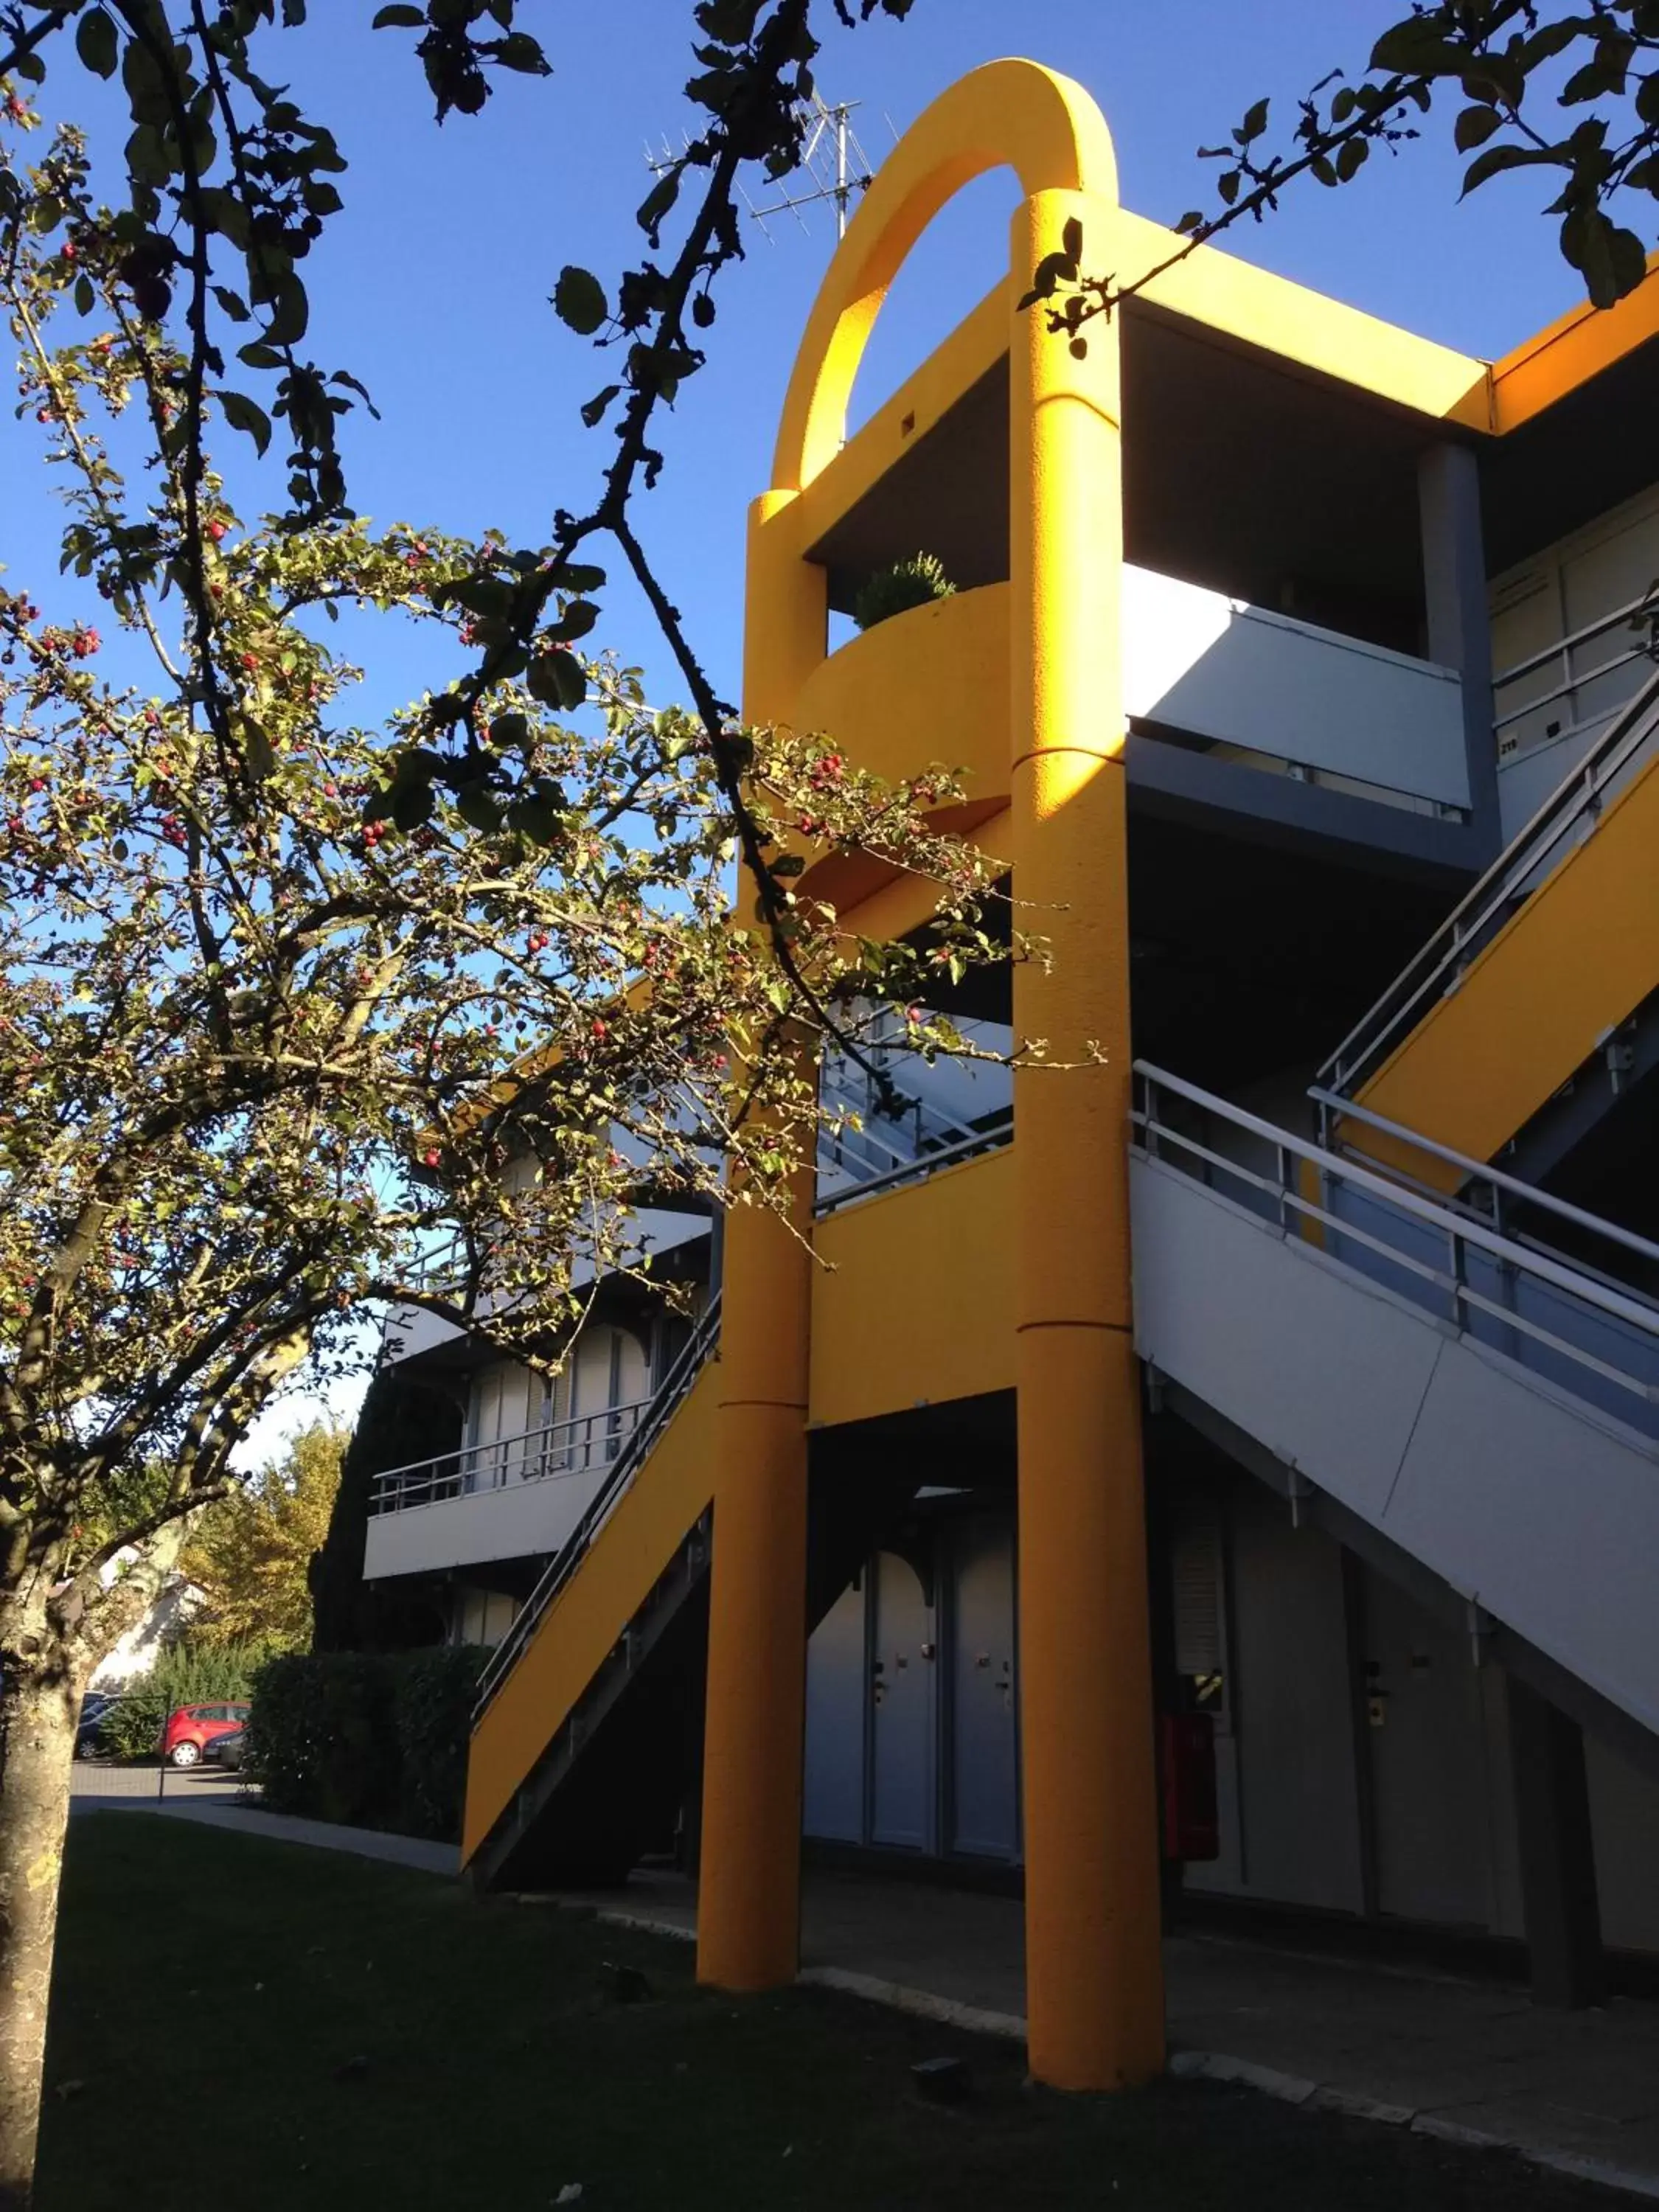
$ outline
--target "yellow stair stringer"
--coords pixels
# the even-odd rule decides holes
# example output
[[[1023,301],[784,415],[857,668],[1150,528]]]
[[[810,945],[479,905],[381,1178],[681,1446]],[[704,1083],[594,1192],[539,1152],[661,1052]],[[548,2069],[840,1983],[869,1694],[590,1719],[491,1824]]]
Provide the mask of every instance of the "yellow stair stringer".
[[[1658,753],[1604,809],[1598,827],[1556,867],[1474,960],[1456,988],[1439,1000],[1355,1096],[1357,1103],[1471,1158],[1488,1162],[1659,984],[1659,757]],[[1346,1144],[1443,1190],[1455,1188],[1460,1171],[1352,1120],[1343,1128]]]
[[[714,1486],[714,1429],[718,1363],[711,1361],[696,1382],[567,1586],[561,1592],[477,1723],[470,1746],[462,1848],[463,1864],[471,1861],[622,1636],[686,1535],[711,1502]]]

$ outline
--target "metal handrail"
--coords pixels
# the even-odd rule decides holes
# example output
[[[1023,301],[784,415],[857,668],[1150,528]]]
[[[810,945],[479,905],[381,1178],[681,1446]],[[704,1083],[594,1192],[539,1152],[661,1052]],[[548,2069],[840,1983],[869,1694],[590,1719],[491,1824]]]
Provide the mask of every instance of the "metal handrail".
[[[1322,1136],[1328,1150],[1340,1149],[1330,1140],[1329,1115],[1358,1121],[1401,1140],[1418,1152],[1457,1168],[1468,1182],[1489,1185],[1495,1194],[1503,1194],[1618,1245],[1644,1260],[1659,1265],[1659,1244],[1562,1200],[1542,1188],[1473,1158],[1338,1094],[1314,1086],[1307,1094],[1321,1109]],[[1494,1203],[1492,1219],[1501,1228],[1500,1208]]]
[[[1447,919],[1318,1070],[1317,1084],[1344,1096],[1409,1021],[1413,1027],[1426,1000],[1446,995],[1448,975],[1467,963],[1509,919],[1508,904],[1526,881],[1587,817],[1595,820],[1607,787],[1649,741],[1659,722],[1659,672],[1655,675],[1619,714]]]
[[[823,1173],[823,1152],[830,1152],[830,1165],[857,1177],[817,1200],[815,1209],[820,1217],[857,1198],[925,1177],[937,1169],[1006,1141],[1012,1133],[1012,1103],[996,1102],[976,1127],[930,1099],[907,1094],[905,1113],[899,1117],[880,1112],[866,1080],[863,1094],[842,1063],[826,1058],[820,1078],[821,1101],[859,1114],[861,1126],[856,1130],[824,1129],[819,1135],[819,1173]],[[861,1176],[856,1171],[872,1157],[888,1162]],[[845,1152],[863,1153],[866,1160],[848,1163]]]
[[[956,1144],[924,1153],[862,1181],[844,1187],[816,1201],[814,1216],[823,1218],[851,1203],[928,1177],[934,1173],[1012,1142],[1014,1132],[1012,1116],[1008,1121],[967,1138]]]
[[[719,1342],[721,1299],[716,1292],[602,1483],[559,1552],[554,1555],[481,1674],[472,1718],[475,1726],[552,1604],[575,1572],[599,1534],[628,1489]]]
[[[1514,1307],[1486,1296],[1468,1282],[1463,1253],[1478,1249],[1502,1267],[1541,1282],[1659,1345],[1659,1307],[1639,1302],[1558,1256],[1515,1240],[1302,1138],[1143,1060],[1133,1065],[1146,1103],[1131,1112],[1131,1123],[1143,1133],[1142,1155],[1155,1159],[1165,1144],[1177,1148],[1275,1200],[1282,1228],[1288,1230],[1290,1215],[1318,1223],[1340,1238],[1378,1253],[1390,1266],[1428,1281],[1448,1295],[1460,1331],[1472,1312],[1480,1312],[1650,1404],[1659,1404],[1659,1384],[1628,1373],[1554,1334]],[[1292,1158],[1313,1166],[1324,1185],[1347,1186],[1445,1237],[1449,1265],[1443,1270],[1346,1219],[1304,1194],[1287,1164]],[[1158,1117],[1158,1097],[1167,1091],[1272,1147],[1279,1164],[1276,1175],[1264,1175]]]
[[[1553,661],[1570,656],[1576,649],[1624,623],[1633,627],[1638,617],[1656,611],[1651,588],[1638,598],[1604,615],[1575,632],[1569,633],[1494,675],[1492,684],[1494,693],[1547,666]],[[1647,647],[1638,646],[1616,659],[1570,677],[1555,690],[1498,720],[1496,726],[1534,711],[1636,657],[1647,657]]]
[[[368,1511],[375,1516],[417,1509],[463,1494],[488,1494],[524,1481],[570,1478],[611,1459],[652,1401],[644,1398],[578,1413],[507,1437],[479,1442],[378,1473],[371,1486]],[[605,1446],[601,1460],[594,1447]]]

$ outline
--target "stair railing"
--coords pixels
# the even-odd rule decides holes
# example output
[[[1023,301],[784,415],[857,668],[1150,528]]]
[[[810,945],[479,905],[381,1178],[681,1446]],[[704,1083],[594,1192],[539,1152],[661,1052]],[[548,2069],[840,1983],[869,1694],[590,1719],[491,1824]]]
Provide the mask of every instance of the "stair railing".
[[[482,1674],[472,1716],[475,1727],[553,1603],[573,1576],[719,1344],[721,1300],[716,1292],[659,1387],[644,1409],[601,1485],[559,1552],[552,1558]]]
[[[1346,1096],[1374,1071],[1389,1048],[1417,1024],[1430,1004],[1454,990],[1462,970],[1504,926],[1545,863],[1553,866],[1568,841],[1592,830],[1611,789],[1659,729],[1659,673],[1655,676],[1614,720],[1453,912],[1342,1042],[1318,1073],[1320,1087]]]
[[[860,1128],[821,1131],[818,1147],[818,1172],[840,1171],[852,1179],[820,1193],[816,1209],[821,1216],[855,1199],[890,1188],[1006,1143],[1012,1136],[1012,1109],[997,1104],[979,1123],[963,1121],[935,1102],[900,1091],[905,1107],[901,1118],[884,1111],[871,1079],[845,1063],[827,1058],[821,1076],[821,1101],[829,1111],[859,1116]]]
[[[1457,1334],[1507,1354],[1517,1363],[1653,1438],[1659,1424],[1659,1305],[1529,1240],[1524,1244],[1469,1215],[1274,1125],[1145,1061],[1134,1062],[1138,1098],[1131,1115],[1133,1151],[1190,1174],[1288,1236],[1317,1238],[1328,1255],[1389,1287]],[[1659,1261],[1659,1249],[1588,1215],[1583,1221]],[[1168,1109],[1172,1100],[1196,1111],[1176,1116]],[[1561,1334],[1570,1326],[1589,1342]]]

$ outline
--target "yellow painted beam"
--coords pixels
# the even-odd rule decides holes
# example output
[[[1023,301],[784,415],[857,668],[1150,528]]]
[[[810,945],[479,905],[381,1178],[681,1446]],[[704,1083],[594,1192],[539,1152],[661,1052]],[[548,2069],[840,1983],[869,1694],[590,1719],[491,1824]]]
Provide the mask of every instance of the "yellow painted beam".
[[[1203,246],[1152,279],[1139,296],[1153,306],[1426,416],[1484,431],[1491,428],[1486,364],[1259,268],[1214,246]],[[1111,270],[1123,285],[1136,283],[1181,248],[1177,234],[1125,210],[1119,210],[1097,267],[1094,248],[1086,253],[1091,271]]]
[[[1609,309],[1599,310],[1584,301],[1497,362],[1492,371],[1494,424],[1500,434],[1516,430],[1659,334],[1659,252],[1648,257],[1648,278],[1633,292]]]
[[[1358,1103],[1471,1157],[1487,1161],[1659,984],[1659,762],[1655,760],[1607,806],[1595,833],[1571,852],[1477,957],[1455,989],[1437,1003],[1358,1095]],[[1457,1172],[1350,1121],[1343,1133],[1349,1142],[1444,1188],[1455,1185]]]

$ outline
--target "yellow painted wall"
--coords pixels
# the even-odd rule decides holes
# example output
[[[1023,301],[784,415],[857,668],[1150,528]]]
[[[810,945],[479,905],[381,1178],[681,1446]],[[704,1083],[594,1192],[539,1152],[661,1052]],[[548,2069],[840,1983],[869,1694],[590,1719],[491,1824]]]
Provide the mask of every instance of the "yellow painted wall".
[[[966,794],[972,799],[1006,795],[1008,781],[1009,617],[1007,585],[999,584],[967,591],[891,617],[843,645],[814,670],[799,693],[794,717],[796,728],[832,736],[854,765],[895,781],[916,775],[932,763],[967,771]]]
[[[813,1290],[810,1417],[816,1425],[848,1422],[1013,1386],[1015,1352],[1012,1304],[1013,1153],[1011,1146],[900,1190],[847,1207],[818,1224],[815,1249],[835,1272],[818,1271]]]
[[[1475,961],[1456,990],[1437,1004],[1357,1097],[1361,1104],[1467,1154],[1487,1161],[1659,982],[1659,760],[1652,761],[1608,808],[1595,834],[1562,864]],[[1376,1157],[1405,1160],[1415,1172],[1444,1187],[1456,1181],[1455,1171],[1423,1162],[1358,1123],[1348,1124],[1346,1137]]]
[[[616,1643],[681,1540],[709,1503],[714,1486],[714,1418],[720,1366],[712,1361],[700,1376],[571,1581],[547,1615],[474,1731],[470,1749],[462,1857],[470,1860]]]

